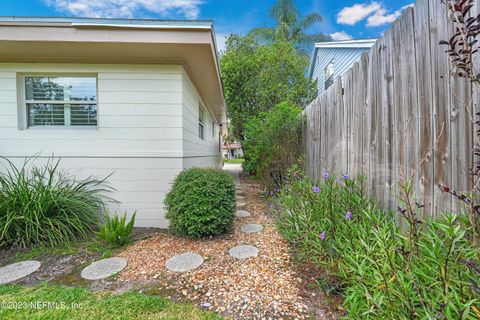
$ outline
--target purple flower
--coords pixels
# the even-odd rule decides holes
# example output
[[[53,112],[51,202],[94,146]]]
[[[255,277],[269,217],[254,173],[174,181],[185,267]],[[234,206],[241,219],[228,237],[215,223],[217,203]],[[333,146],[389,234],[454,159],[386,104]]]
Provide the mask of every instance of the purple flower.
[[[320,188],[316,186],[313,187],[313,192],[315,193],[319,193],[320,192]]]
[[[348,180],[349,178],[349,176],[348,175],[344,175],[343,178],[344,180]]]
[[[270,203],[270,208],[273,209],[274,208],[274,204],[272,203]]]
[[[350,221],[352,214],[349,210],[347,213],[346,211],[345,217],[348,221],[349,219]]]
[[[275,194],[274,191],[270,191],[269,195],[272,197],[274,197]]]
[[[323,177],[325,180],[329,178],[330,176],[330,175],[326,170],[323,174]]]
[[[324,230],[321,234],[320,232],[320,236],[319,234],[321,240],[323,241],[324,239],[325,241],[326,233]]]

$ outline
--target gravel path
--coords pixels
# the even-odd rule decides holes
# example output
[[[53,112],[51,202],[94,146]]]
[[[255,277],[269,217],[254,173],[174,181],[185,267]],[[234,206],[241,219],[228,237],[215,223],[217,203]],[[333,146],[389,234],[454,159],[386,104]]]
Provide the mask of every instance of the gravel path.
[[[257,183],[247,180],[242,182],[241,189],[246,201],[245,209],[251,213],[250,217],[236,219],[231,233],[217,238],[202,240],[191,240],[167,234],[158,234],[149,239],[141,241],[128,248],[118,255],[127,259],[129,263],[126,269],[117,276],[119,281],[165,279],[164,285],[169,289],[174,289],[185,297],[208,309],[234,319],[257,319],[268,318],[279,319],[283,318],[303,319],[312,315],[300,293],[302,281],[294,269],[288,245],[276,231],[272,218],[267,215],[263,194]],[[173,256],[188,251],[194,252],[204,257],[205,263],[193,271],[179,274],[168,271],[165,267],[166,260]],[[259,249],[258,257],[241,260],[229,256],[229,250],[238,245],[252,245]],[[240,229],[243,223],[253,223],[260,224],[264,227],[261,232],[252,234],[242,233]]]

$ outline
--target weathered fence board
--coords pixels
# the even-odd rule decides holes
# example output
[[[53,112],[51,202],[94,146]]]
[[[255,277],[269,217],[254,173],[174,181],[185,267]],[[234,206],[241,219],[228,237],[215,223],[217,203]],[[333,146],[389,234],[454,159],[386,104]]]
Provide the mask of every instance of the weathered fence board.
[[[450,195],[440,192],[439,185],[452,186],[461,191],[468,191],[473,187],[472,177],[466,174],[473,165],[472,147],[476,139],[473,130],[472,120],[480,108],[480,92],[467,80],[458,78],[454,73],[444,47],[439,46],[439,41],[449,39],[454,27],[445,6],[438,0],[418,0],[414,7],[406,9],[404,13],[372,48],[368,54],[364,54],[357,63],[330,88],[305,109],[306,123],[304,133],[307,173],[315,179],[320,179],[324,170],[355,175],[362,173],[366,175],[369,189],[381,202],[395,209],[400,190],[399,182],[410,178],[419,201],[424,205],[424,214],[435,217],[444,211],[455,210],[457,205]],[[474,63],[480,71],[480,60],[477,56]]]
[[[443,192],[437,187],[443,185],[451,186],[452,180],[451,175],[452,169],[451,140],[451,133],[449,117],[450,113],[449,92],[450,88],[449,73],[449,57],[444,53],[445,48],[439,46],[439,41],[449,38],[448,31],[448,22],[447,15],[444,4],[439,1],[430,1],[430,38],[432,66],[432,78],[433,82],[432,91],[432,98],[434,109],[434,136],[436,140],[434,148],[434,183],[435,187],[434,204],[435,208],[434,212],[440,212],[451,208],[452,196]]]

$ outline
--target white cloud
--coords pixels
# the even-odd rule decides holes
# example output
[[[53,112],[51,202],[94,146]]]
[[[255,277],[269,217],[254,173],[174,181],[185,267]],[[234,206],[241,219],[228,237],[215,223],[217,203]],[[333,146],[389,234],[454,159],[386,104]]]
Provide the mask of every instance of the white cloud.
[[[353,38],[352,36],[343,31],[339,32],[335,32],[331,34],[330,35],[333,40],[339,41],[348,40],[352,40]]]
[[[374,1],[369,4],[356,4],[350,7],[345,7],[338,13],[337,18],[337,22],[341,24],[354,25],[359,22],[367,18],[367,27],[375,27],[380,26],[391,23],[401,16],[402,12],[409,7],[413,6],[413,4],[406,5],[398,10],[391,12],[384,8],[383,4],[378,3],[377,1]]]
[[[373,13],[381,9],[382,7],[378,2],[374,1],[369,4],[355,4],[352,6],[343,8],[337,15],[337,22],[340,24],[354,25],[360,21],[364,19]]]
[[[182,15],[189,19],[194,19],[198,18],[200,11],[200,6],[204,0],[44,0],[47,4],[59,11],[68,13],[75,16],[94,17],[102,17],[109,18],[113,17],[124,18],[133,18],[140,12],[144,11],[160,15],[161,16],[166,16],[173,13]]]
[[[388,14],[387,10],[386,10],[382,8],[374,13],[374,14],[368,17],[367,22],[367,26],[372,27],[381,26],[386,24],[391,23],[397,19],[401,14],[401,10],[398,10],[390,14]]]

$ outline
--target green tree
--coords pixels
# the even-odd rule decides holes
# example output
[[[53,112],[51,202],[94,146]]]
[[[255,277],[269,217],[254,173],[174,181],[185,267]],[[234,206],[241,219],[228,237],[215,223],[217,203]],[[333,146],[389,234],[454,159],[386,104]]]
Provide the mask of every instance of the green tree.
[[[288,169],[297,163],[301,153],[301,137],[302,119],[301,115],[302,109],[295,105],[285,102],[277,105],[270,111],[261,113],[257,116],[249,119],[245,125],[245,134],[244,149],[250,157],[246,160],[244,166],[245,171],[256,175],[269,190],[283,186]]]
[[[309,62],[306,57],[298,52],[291,43],[277,42],[267,45],[261,45],[251,36],[244,37],[232,34],[227,40],[226,49],[220,60],[228,113],[233,129],[232,135],[240,142],[244,142],[244,125],[247,120],[261,113],[270,110],[276,105],[282,102],[288,102],[301,106],[309,102],[314,98],[316,91],[316,84],[304,75]]]
[[[298,49],[305,54],[307,48],[316,42],[327,41],[332,40],[329,36],[322,33],[311,34],[307,34],[306,30],[318,23],[322,22],[322,17],[317,13],[311,13],[304,17],[302,17],[293,0],[277,0],[276,4],[270,9],[269,16],[276,21],[276,25],[271,28],[264,27],[252,29],[249,34],[260,40],[269,43],[274,42],[279,40],[293,43],[297,49]]]

